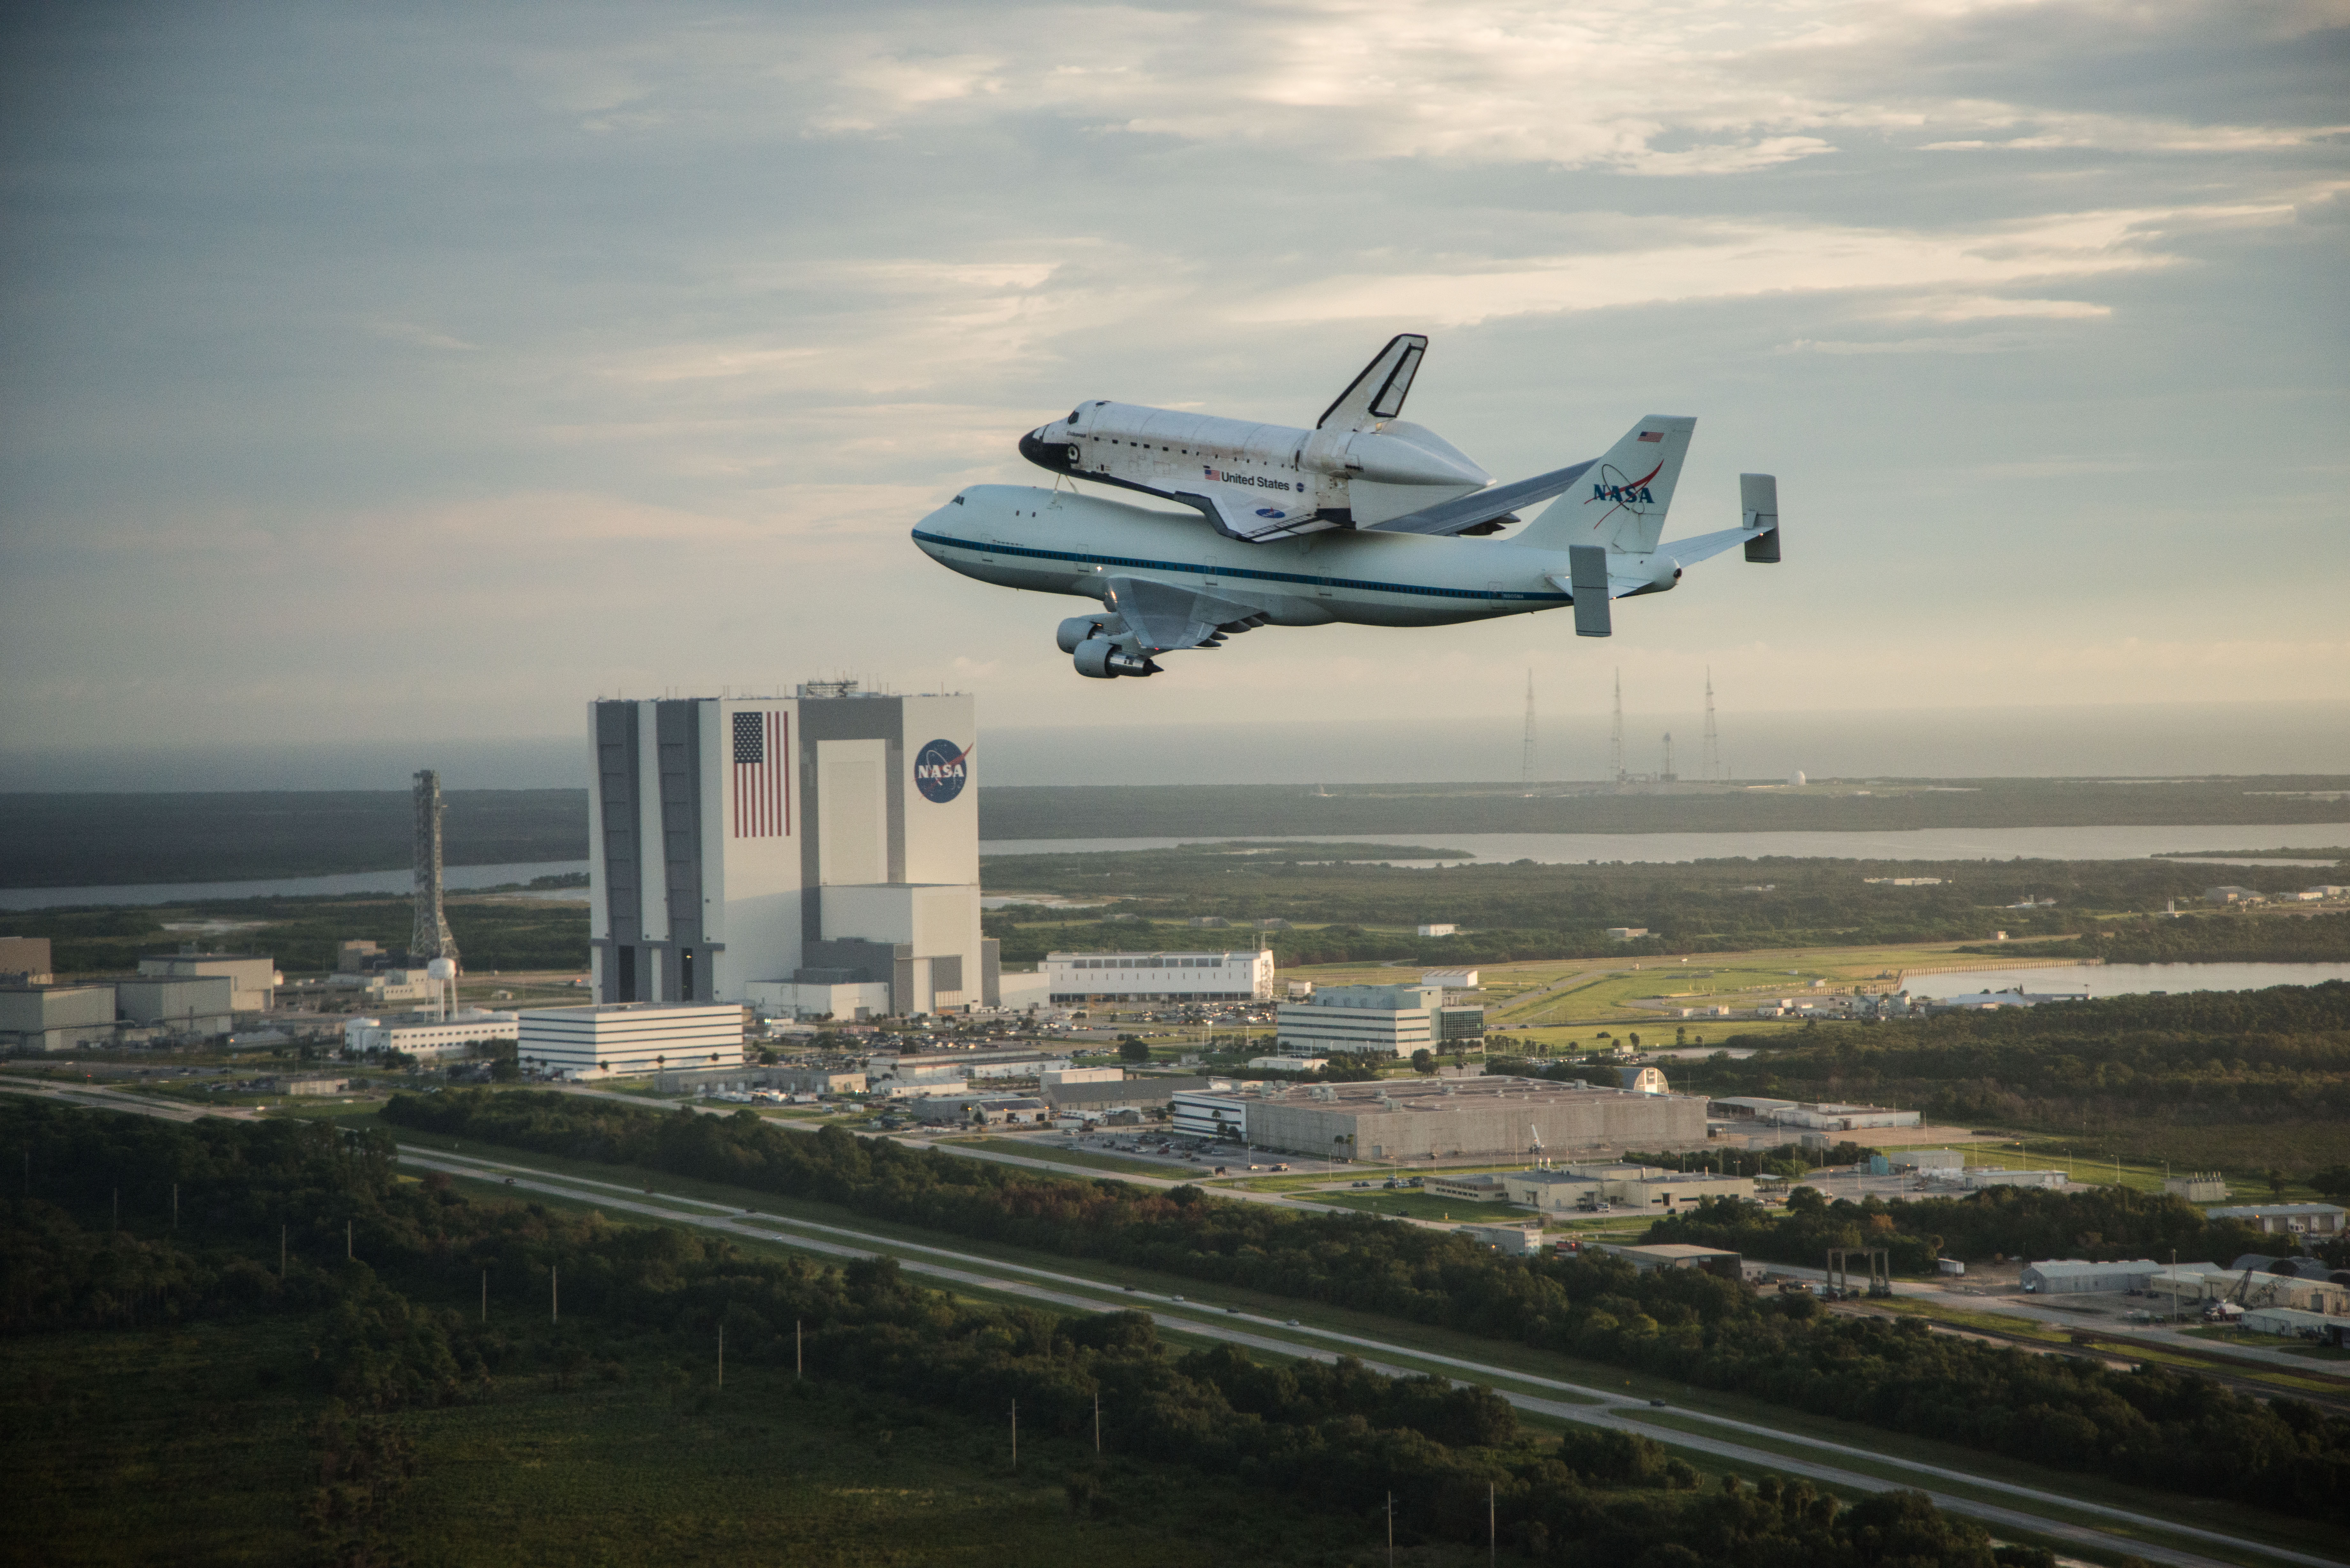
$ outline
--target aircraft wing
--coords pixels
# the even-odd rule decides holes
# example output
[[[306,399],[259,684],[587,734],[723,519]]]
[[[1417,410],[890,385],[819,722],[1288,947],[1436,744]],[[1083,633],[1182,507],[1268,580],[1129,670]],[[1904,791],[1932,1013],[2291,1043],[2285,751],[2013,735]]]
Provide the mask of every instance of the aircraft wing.
[[[1598,460],[1592,460],[1520,481],[1495,485],[1465,496],[1438,504],[1370,527],[1366,532],[1396,532],[1436,535],[1457,535],[1475,526],[1508,516],[1518,507],[1557,496],[1572,486]]]
[[[1108,580],[1103,604],[1121,619],[1137,649],[1145,655],[1221,645],[1226,636],[1252,629],[1268,619],[1263,609],[1218,596],[1150,579],[1118,576]]]

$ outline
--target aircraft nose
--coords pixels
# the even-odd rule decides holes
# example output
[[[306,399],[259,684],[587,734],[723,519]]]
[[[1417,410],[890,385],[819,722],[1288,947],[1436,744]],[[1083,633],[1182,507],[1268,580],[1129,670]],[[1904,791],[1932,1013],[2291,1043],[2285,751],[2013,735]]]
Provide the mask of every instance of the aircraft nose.
[[[1075,467],[1073,449],[1067,442],[1045,439],[1051,427],[1047,426],[1032,431],[1020,438],[1017,450],[1024,459],[1042,467],[1059,472],[1071,472]]]

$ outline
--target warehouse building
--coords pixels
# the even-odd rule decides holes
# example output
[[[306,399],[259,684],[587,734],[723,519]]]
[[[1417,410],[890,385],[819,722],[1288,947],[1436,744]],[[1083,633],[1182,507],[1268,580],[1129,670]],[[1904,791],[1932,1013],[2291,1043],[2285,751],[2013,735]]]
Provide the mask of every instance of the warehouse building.
[[[1047,954],[1043,973],[1049,1000],[1054,1005],[1080,1006],[1094,1002],[1260,1002],[1271,999],[1275,961],[1269,950],[1233,951],[1166,952],[1055,952]]]
[[[973,702],[968,694],[888,696],[837,681],[802,684],[794,696],[598,701],[589,706],[592,988],[601,1004],[755,1002],[764,1012],[795,1017],[952,1012],[997,1004],[996,945],[980,935]]]
[[[234,1013],[266,1012],[274,1006],[275,990],[284,982],[271,956],[244,954],[198,954],[191,949],[177,954],[143,956],[139,961],[139,974],[143,977],[170,978],[226,977],[231,982],[230,1007]]]
[[[2332,1236],[2342,1232],[2345,1210],[2338,1205],[2314,1202],[2219,1207],[2206,1210],[2208,1220],[2231,1220],[2267,1233],[2284,1233]]]
[[[1263,1083],[1248,1088],[1178,1093],[1170,1106],[1177,1131],[1293,1153],[1371,1160],[1435,1159],[1473,1156],[1519,1157],[1534,1149],[1562,1156],[1702,1145],[1706,1136],[1703,1101],[1683,1096],[1630,1094],[1577,1084],[1492,1075],[1471,1079],[1331,1085]]]
[[[1281,1004],[1276,1012],[1276,1050],[1284,1056],[1369,1056],[1392,1059],[1439,1047],[1440,1013],[1443,1009],[1443,987],[1419,984],[1334,986],[1319,988],[1308,999]]]
[[[2027,1264],[2020,1274],[2023,1292],[2039,1294],[2124,1293],[2143,1291],[2149,1281],[2164,1268],[2152,1259],[2133,1261],[2099,1262],[2079,1260],[2063,1260]]]
[[[345,1023],[343,1053],[349,1057],[393,1051],[419,1060],[469,1055],[475,1046],[520,1039],[519,1014],[509,1012],[468,1010],[449,1017],[425,1012],[383,1017],[356,1017]]]
[[[1831,1103],[1808,1103],[1757,1096],[1723,1096],[1710,1101],[1710,1108],[1715,1116],[1752,1119],[1765,1126],[1825,1132],[1849,1132],[1870,1129],[1918,1127],[1923,1122],[1920,1111]]]
[[[110,1044],[116,1028],[116,1004],[112,985],[0,985],[0,1047],[26,1052],[55,1052],[92,1044]]]
[[[45,937],[23,936],[0,936],[0,983],[25,985],[41,985],[52,983],[54,980],[51,939]]]
[[[1548,1212],[1595,1211],[1602,1208],[1627,1208],[1642,1211],[1681,1212],[1708,1196],[1752,1199],[1756,1191],[1752,1179],[1704,1172],[1680,1172],[1628,1165],[1574,1165],[1557,1168],[1508,1173],[1503,1179],[1510,1202]]]
[[[190,1035],[212,1035],[229,1032],[233,1026],[234,981],[227,975],[178,977],[144,974],[116,981],[113,987],[118,1018],[131,1023],[161,1028]]]
[[[744,1011],[740,1005],[633,1003],[524,1010],[518,1013],[518,1054],[522,1066],[557,1077],[578,1078],[654,1074],[669,1068],[740,1067],[744,1062]]]

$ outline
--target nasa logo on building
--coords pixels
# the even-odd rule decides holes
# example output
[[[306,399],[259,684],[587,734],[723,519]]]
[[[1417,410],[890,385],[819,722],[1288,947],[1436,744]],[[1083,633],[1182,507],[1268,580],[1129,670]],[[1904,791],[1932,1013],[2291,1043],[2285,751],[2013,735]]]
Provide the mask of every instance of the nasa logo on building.
[[[952,801],[962,793],[968,776],[970,747],[957,748],[951,742],[941,739],[926,743],[918,753],[914,764],[915,785],[925,799],[941,805]]]

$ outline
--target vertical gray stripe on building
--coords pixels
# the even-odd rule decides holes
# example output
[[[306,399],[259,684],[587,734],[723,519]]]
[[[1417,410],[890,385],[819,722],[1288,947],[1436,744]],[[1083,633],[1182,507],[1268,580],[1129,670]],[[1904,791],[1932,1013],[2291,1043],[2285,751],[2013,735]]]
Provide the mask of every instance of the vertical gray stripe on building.
[[[643,890],[640,886],[637,787],[639,758],[636,704],[623,701],[598,701],[595,710],[598,789],[604,834],[594,851],[602,857],[608,904],[608,961],[624,952],[632,953],[642,940]],[[606,962],[599,1001],[621,1001],[621,962]]]

